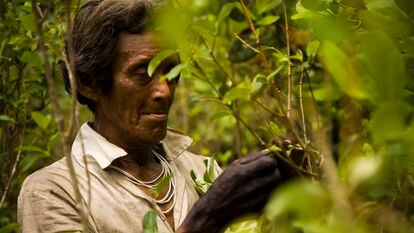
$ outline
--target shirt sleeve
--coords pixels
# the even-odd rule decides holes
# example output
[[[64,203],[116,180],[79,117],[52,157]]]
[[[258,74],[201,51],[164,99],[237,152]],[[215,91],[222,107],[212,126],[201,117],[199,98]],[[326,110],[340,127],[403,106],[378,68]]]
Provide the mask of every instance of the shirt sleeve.
[[[21,191],[18,200],[18,218],[22,233],[35,233],[40,232],[44,233],[53,232],[82,232],[82,227],[81,220],[77,212],[75,203],[69,195],[65,191],[54,188],[48,189],[43,189],[48,184],[39,184],[35,185],[25,185]],[[42,187],[42,189],[36,189],[36,185]]]

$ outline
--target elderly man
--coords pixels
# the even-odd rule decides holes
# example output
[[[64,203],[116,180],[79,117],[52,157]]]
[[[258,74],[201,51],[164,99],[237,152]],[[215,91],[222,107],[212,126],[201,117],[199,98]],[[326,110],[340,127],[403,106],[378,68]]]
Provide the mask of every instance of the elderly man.
[[[72,147],[72,156],[82,198],[88,216],[87,223],[88,231],[97,232],[142,232],[142,221],[144,214],[153,209],[158,213],[157,222],[159,232],[217,232],[233,219],[241,214],[260,209],[264,204],[271,190],[282,180],[276,161],[268,156],[266,152],[254,153],[233,163],[218,178],[207,193],[200,198],[195,189],[190,174],[191,169],[201,177],[205,169],[202,157],[190,153],[187,149],[192,142],[190,138],[167,128],[168,113],[174,97],[174,92],[179,80],[166,81],[160,78],[174,66],[174,60],[168,59],[160,65],[152,76],[147,75],[147,66],[150,60],[160,52],[160,47],[154,34],[146,27],[151,6],[147,1],[133,0],[88,0],[81,7],[76,17],[73,32],[77,85],[78,83],[78,100],[89,107],[95,117],[94,121],[82,125]],[[51,165],[34,173],[25,180],[19,198],[18,216],[23,232],[55,232],[80,231],[84,230],[77,206],[73,187],[65,157]],[[158,182],[165,177],[172,177],[157,196],[154,191]],[[215,173],[221,173],[217,165]]]

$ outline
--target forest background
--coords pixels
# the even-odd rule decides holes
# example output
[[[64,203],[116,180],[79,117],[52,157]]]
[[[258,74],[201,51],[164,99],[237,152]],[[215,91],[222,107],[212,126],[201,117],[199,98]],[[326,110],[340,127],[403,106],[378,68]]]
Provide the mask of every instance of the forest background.
[[[213,157],[224,167],[233,160],[250,152],[268,148],[301,177],[278,188],[262,213],[244,217],[228,228],[226,232],[412,232],[414,228],[414,96],[414,3],[410,0],[173,0],[167,3],[153,1],[160,4],[156,28],[174,42],[175,48],[163,52],[150,62],[149,73],[166,57],[174,53],[179,55],[181,63],[165,76],[166,80],[181,75],[169,124],[196,139],[191,149],[196,153]],[[64,40],[68,40],[73,16],[82,1],[36,0],[5,0],[0,2],[0,195],[0,232],[18,232],[16,207],[18,194],[23,181],[28,175],[68,154],[71,142],[81,122],[94,119],[85,107],[77,105],[73,98],[65,92],[59,65],[60,61],[73,71],[73,64],[64,57]],[[203,193],[212,181],[207,168],[205,177],[194,177],[197,188]],[[289,153],[301,149],[304,153]],[[288,138],[292,143],[282,143]],[[288,153],[279,153],[282,148]]]

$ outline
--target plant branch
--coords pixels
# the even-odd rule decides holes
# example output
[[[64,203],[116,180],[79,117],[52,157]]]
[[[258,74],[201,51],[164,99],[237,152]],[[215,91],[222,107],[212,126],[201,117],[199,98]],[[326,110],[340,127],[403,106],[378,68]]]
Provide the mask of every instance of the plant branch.
[[[301,115],[302,127],[303,130],[304,142],[306,146],[308,143],[307,136],[307,132],[305,118],[304,112],[303,99],[303,95],[302,91],[303,87],[303,81],[304,71],[302,70],[300,74],[299,89],[299,99]]]
[[[252,32],[256,39],[256,43],[259,44],[260,44],[260,38],[256,31],[255,27],[251,18],[248,12],[247,11],[247,7],[245,5],[243,0],[239,0],[242,10],[243,13],[245,17]]]
[[[0,204],[0,208],[2,207],[6,198],[9,188],[10,188],[12,179],[16,171],[17,166],[20,159],[21,154],[22,150],[18,150],[16,157],[13,163],[12,169],[8,179],[3,193],[1,199]],[[21,147],[22,146],[24,141],[24,137],[22,137],[19,147]],[[25,125],[24,123],[23,128],[21,135],[24,135],[25,131]]]
[[[75,195],[76,207],[79,214],[84,228],[83,230],[87,232],[87,217],[83,208],[81,193],[80,194],[79,186],[74,167],[70,151],[70,145],[69,139],[65,130],[64,117],[63,113],[59,105],[58,101],[58,97],[56,91],[56,87],[52,76],[52,72],[51,67],[49,62],[48,49],[46,46],[45,39],[43,33],[43,23],[45,20],[40,10],[37,6],[36,0],[32,0],[32,9],[35,15],[36,23],[38,34],[38,45],[44,60],[44,65],[46,77],[49,89],[49,95],[51,100],[52,106],[52,111],[60,133],[62,136],[62,146],[63,152],[67,159],[67,163]]]
[[[292,73],[290,59],[290,46],[289,29],[287,12],[286,7],[285,0],[282,2],[283,8],[285,23],[285,30],[286,46],[287,52],[286,50],[288,61],[288,69],[287,73],[288,83],[287,105],[287,110],[286,115],[288,119],[290,119],[291,113],[291,91]]]

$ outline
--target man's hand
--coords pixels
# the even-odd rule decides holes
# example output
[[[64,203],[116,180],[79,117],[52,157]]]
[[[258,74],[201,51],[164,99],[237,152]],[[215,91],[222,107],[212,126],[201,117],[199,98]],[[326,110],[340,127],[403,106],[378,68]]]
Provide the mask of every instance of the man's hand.
[[[213,233],[217,232],[235,218],[244,214],[261,210],[267,201],[271,191],[282,181],[282,177],[280,173],[276,159],[272,158],[269,151],[261,151],[263,152],[253,153],[245,157],[235,161],[218,177],[209,190],[194,206],[180,227],[177,232],[183,233],[196,232],[200,233],[205,232]]]

